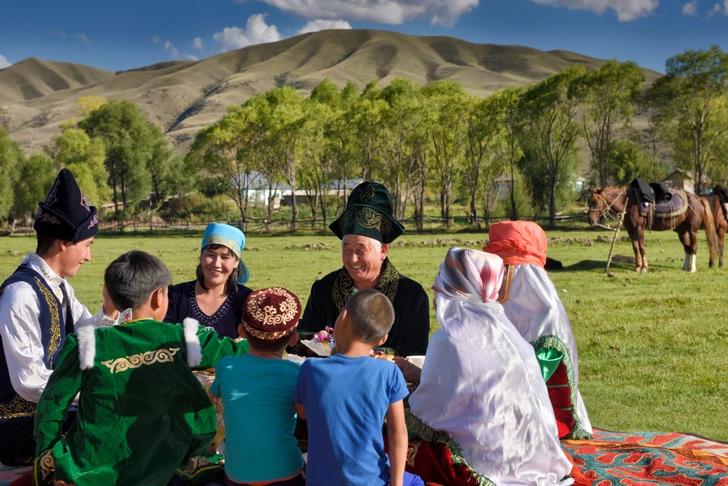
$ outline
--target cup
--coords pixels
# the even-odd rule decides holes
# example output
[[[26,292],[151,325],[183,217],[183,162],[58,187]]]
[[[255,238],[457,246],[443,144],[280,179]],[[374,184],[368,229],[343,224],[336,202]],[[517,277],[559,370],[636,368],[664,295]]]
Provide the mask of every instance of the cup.
[[[412,356],[405,357],[407,361],[420,368],[423,368],[425,360],[425,355],[412,355]]]

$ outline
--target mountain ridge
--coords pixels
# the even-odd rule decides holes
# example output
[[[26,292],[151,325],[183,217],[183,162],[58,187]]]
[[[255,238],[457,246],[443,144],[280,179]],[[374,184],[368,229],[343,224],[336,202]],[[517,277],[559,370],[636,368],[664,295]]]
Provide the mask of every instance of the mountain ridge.
[[[59,126],[64,121],[81,115],[75,101],[80,97],[92,95],[134,101],[149,120],[159,125],[180,152],[187,149],[200,129],[220,119],[226,112],[228,106],[244,103],[249,97],[275,87],[290,85],[306,95],[326,77],[342,88],[349,80],[361,88],[375,79],[384,87],[397,77],[410,79],[419,84],[440,79],[459,81],[471,93],[486,96],[501,88],[537,82],[577,63],[595,70],[606,61],[563,50],[542,51],[529,47],[508,45],[476,44],[452,37],[438,36],[413,36],[394,32],[371,30],[331,30],[305,34],[273,43],[261,44],[219,54],[197,61],[168,61],[114,73],[89,66],[28,58],[0,71],[0,125],[27,150],[35,150],[51,142],[60,132]],[[659,77],[659,73],[643,69],[648,83]]]

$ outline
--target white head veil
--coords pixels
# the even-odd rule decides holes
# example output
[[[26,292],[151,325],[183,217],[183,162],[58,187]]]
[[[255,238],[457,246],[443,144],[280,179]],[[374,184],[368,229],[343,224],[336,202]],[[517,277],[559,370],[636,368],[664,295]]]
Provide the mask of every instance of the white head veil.
[[[571,485],[571,480],[560,481],[571,471],[571,464],[561,449],[554,415],[534,351],[505,316],[501,305],[495,301],[503,276],[503,262],[498,256],[470,249],[451,248],[441,266],[433,288],[436,292],[436,312],[440,327],[430,341],[420,384],[409,400],[412,413],[433,429],[448,432],[471,467],[499,485]]]

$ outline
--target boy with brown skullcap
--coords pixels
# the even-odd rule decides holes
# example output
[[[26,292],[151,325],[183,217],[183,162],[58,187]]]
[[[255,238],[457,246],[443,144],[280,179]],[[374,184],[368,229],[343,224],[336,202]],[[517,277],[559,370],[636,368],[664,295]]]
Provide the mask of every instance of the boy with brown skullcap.
[[[243,320],[238,332],[249,341],[250,349],[248,355],[222,358],[216,366],[215,380],[208,391],[214,397],[222,397],[226,432],[225,458],[226,484],[265,484],[271,486],[297,486],[305,484],[303,473],[304,461],[294,436],[296,418],[293,397],[300,366],[282,358],[285,348],[296,344],[298,337],[296,330],[301,312],[301,304],[294,294],[280,286],[253,291],[248,297],[243,308]]]

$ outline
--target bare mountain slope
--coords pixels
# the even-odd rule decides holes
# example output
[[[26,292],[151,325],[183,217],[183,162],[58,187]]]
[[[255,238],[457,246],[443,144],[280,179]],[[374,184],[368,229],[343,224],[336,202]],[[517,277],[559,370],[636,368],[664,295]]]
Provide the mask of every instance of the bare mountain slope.
[[[541,80],[576,63],[595,69],[606,61],[564,51],[544,52],[528,47],[473,44],[451,37],[420,37],[391,32],[368,30],[338,30],[307,34],[274,43],[257,45],[221,54],[199,61],[177,61],[157,64],[115,74],[84,66],[29,59],[0,71],[0,124],[27,149],[37,149],[59,134],[60,123],[80,113],[75,104],[79,97],[93,95],[135,101],[149,120],[160,125],[180,151],[187,149],[201,128],[220,119],[229,106],[243,103],[251,96],[277,86],[291,85],[305,94],[327,77],[339,86],[351,81],[362,88],[375,78],[383,87],[397,77],[408,78],[420,84],[439,79],[459,81],[469,92],[485,96],[501,88],[524,85]],[[660,74],[645,70],[648,80],[654,80]]]

